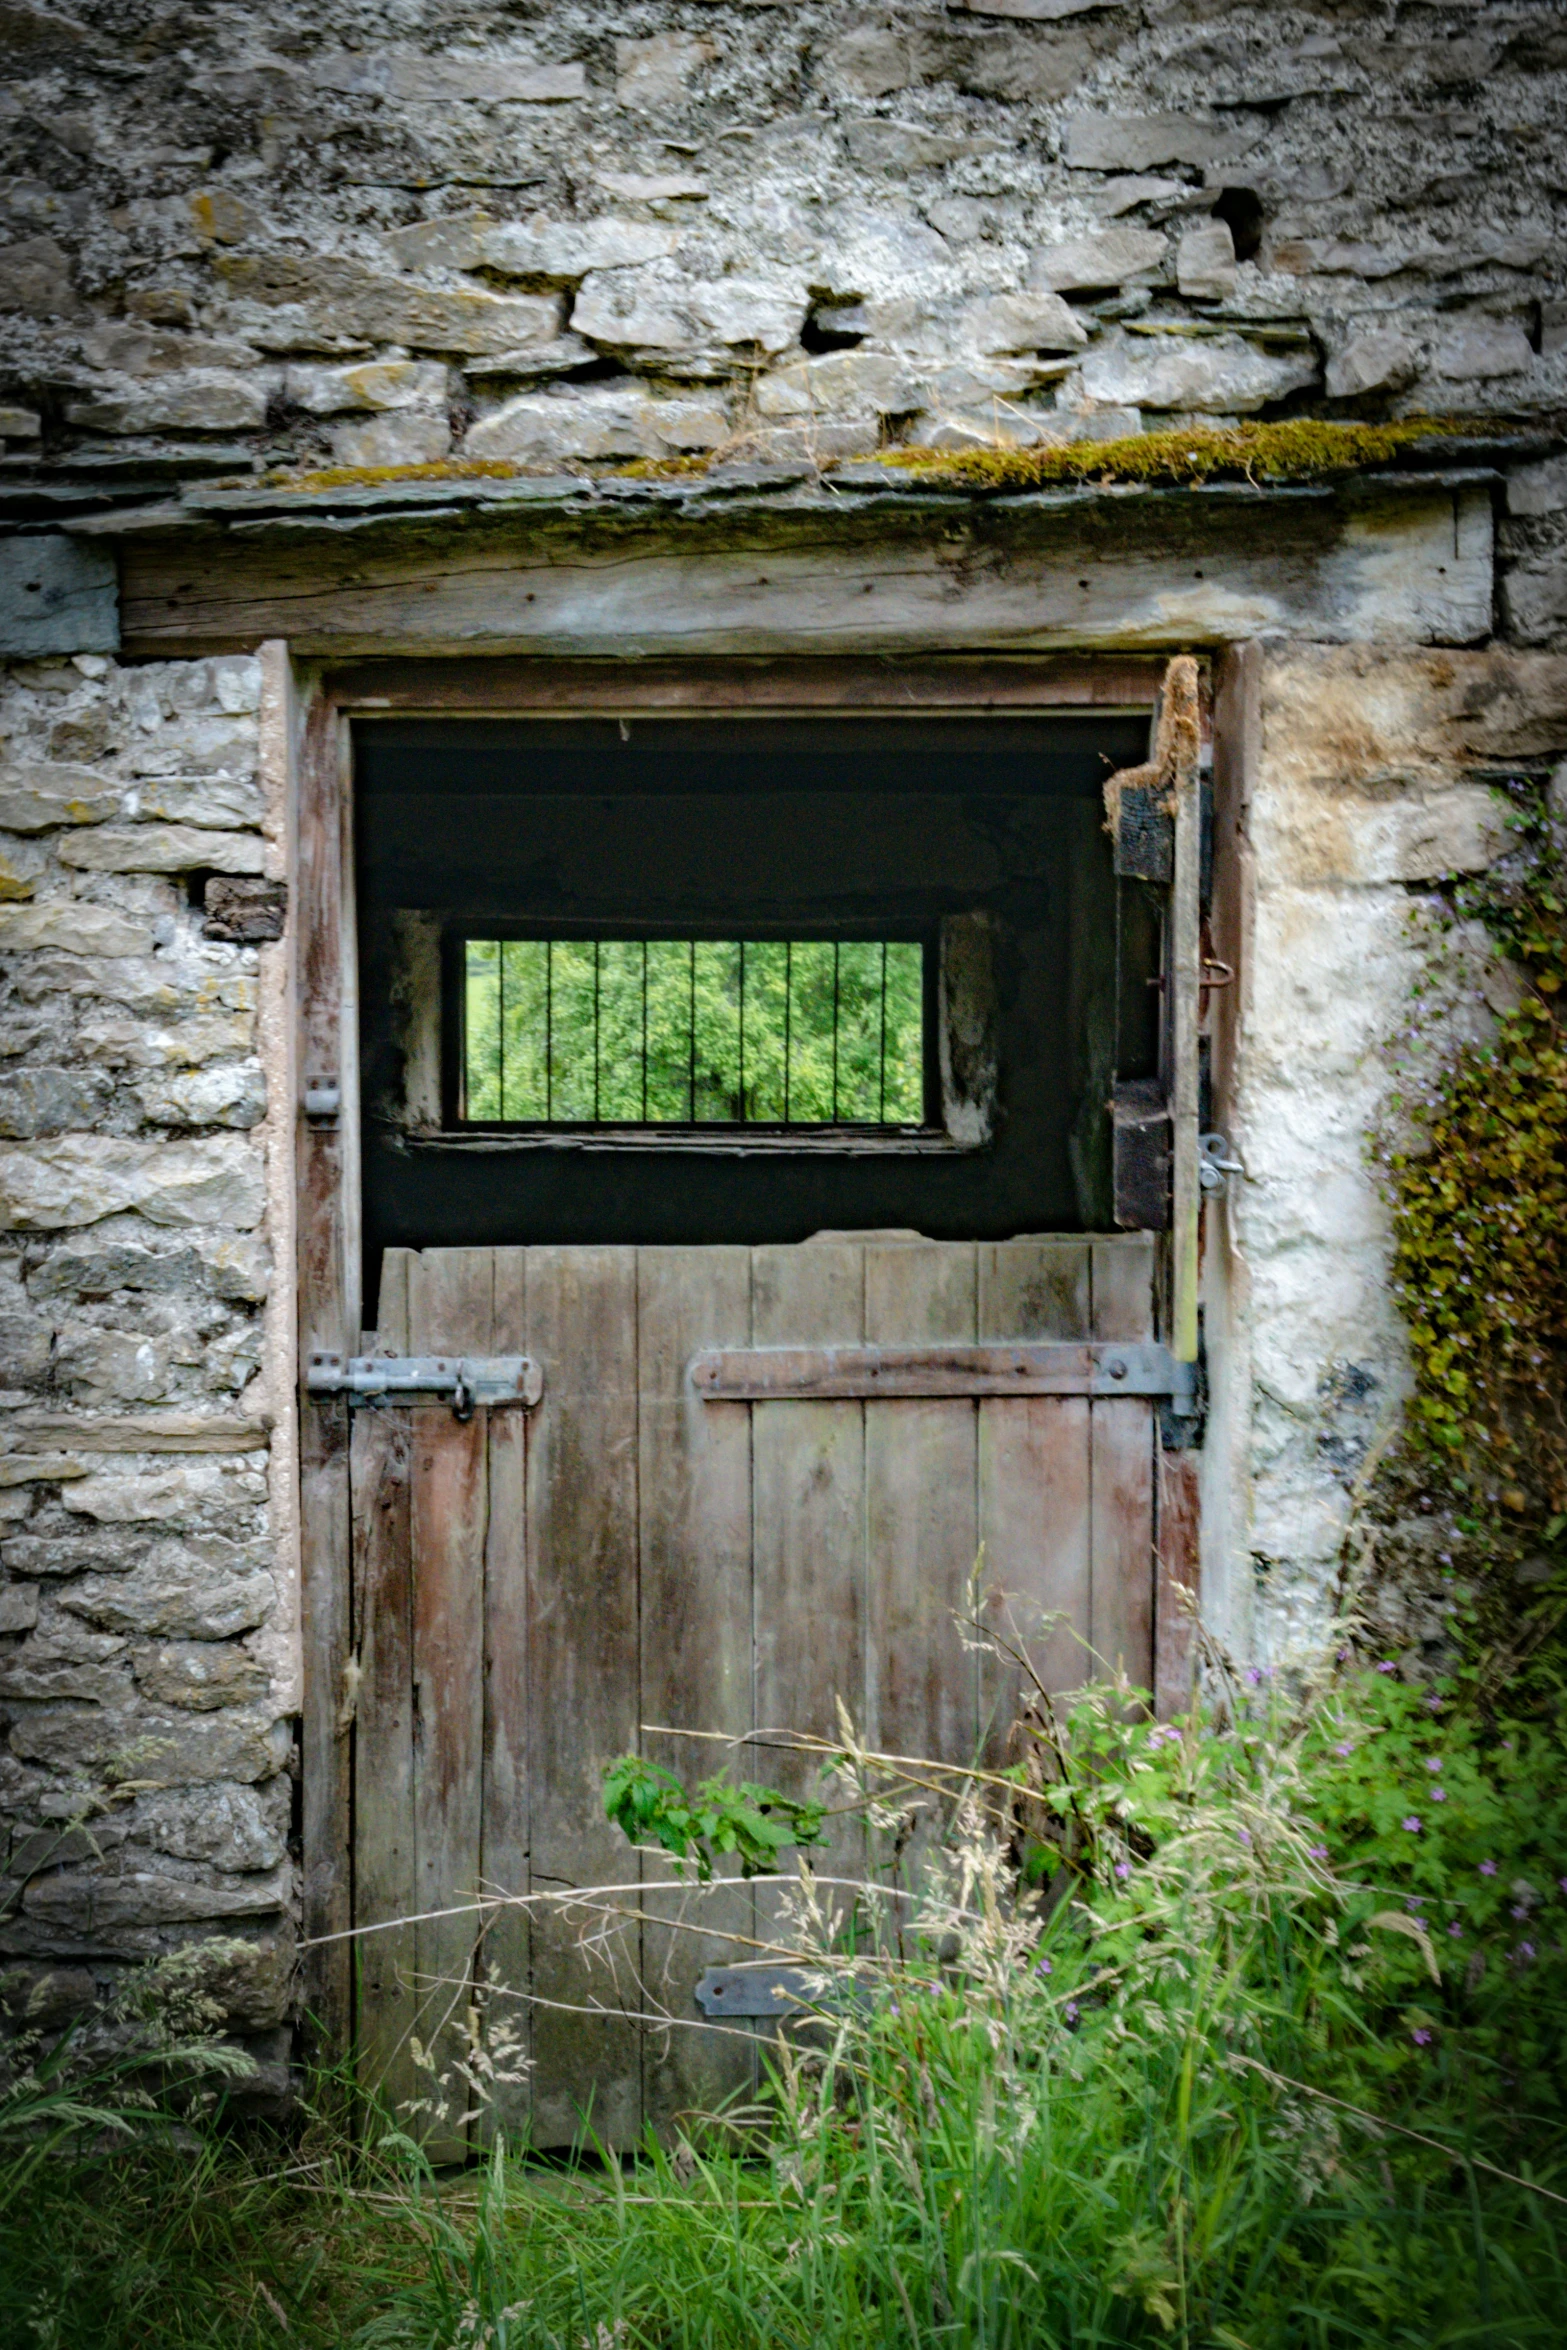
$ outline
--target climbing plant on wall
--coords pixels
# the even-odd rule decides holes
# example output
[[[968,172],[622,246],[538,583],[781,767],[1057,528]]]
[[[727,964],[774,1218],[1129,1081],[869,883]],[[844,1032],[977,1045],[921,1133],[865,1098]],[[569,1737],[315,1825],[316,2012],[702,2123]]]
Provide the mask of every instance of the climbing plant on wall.
[[[1488,1035],[1451,1049],[1396,1105],[1408,1121],[1384,1157],[1395,1219],[1395,1289],[1409,1329],[1417,1385],[1407,1442],[1424,1467],[1482,1516],[1561,1534],[1567,1524],[1567,1424],[1562,1380],[1567,1337],[1567,820],[1538,782],[1503,785],[1512,845],[1487,875],[1447,892],[1438,926],[1450,944],[1481,926],[1500,959],[1513,996]]]

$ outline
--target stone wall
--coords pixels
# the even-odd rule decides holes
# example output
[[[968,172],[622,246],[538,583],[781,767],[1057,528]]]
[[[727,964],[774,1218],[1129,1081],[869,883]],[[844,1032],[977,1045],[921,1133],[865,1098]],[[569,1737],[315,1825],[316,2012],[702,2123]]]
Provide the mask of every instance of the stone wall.
[[[13,486],[35,464],[98,485],[309,463],[371,468],[463,456],[545,470],[718,450],[823,462],[902,439],[949,446],[1113,435],[1187,419],[1281,414],[1555,416],[1567,403],[1567,29],[1553,0],[1330,0],[1286,9],[1213,0],[911,0],[887,7],[764,0],[522,0],[506,9],[367,0],[337,10],[80,6],[67,19],[18,0],[5,11],[9,78],[0,88],[0,404]],[[1562,485],[1552,480],[1517,509],[1511,627],[1535,643],[1564,625]]]
[[[11,667],[0,687],[0,1626],[0,1814],[7,1820],[9,1885],[0,1902],[0,1961],[9,2006],[53,2018],[108,1986],[123,1967],[193,1937],[222,1939],[221,1995],[269,2066],[281,2063],[291,1941],[291,1722],[298,1698],[288,1507],[270,1458],[279,1313],[269,1331],[268,1154],[290,1153],[293,1119],[269,1121],[257,1026],[282,983],[282,947],[239,942],[235,932],[278,930],[263,871],[282,856],[260,775],[263,662],[236,658],[122,669],[100,655]]]
[[[1350,1498],[1370,1448],[1393,1431],[1408,1388],[1408,1355],[1388,1284],[1392,1233],[1367,1138],[1384,1127],[1392,1094],[1418,1086],[1428,1061],[1406,1043],[1417,985],[1431,994],[1418,1020],[1426,1053],[1486,1032],[1492,1015],[1516,1002],[1516,986],[1477,928],[1457,932],[1434,959],[1433,883],[1488,866],[1506,847],[1505,811],[1486,777],[1516,773],[1544,780],[1567,756],[1567,660],[1546,655],[1258,644],[1241,656],[1225,715],[1236,736],[1227,848],[1238,885],[1229,941],[1240,967],[1240,988],[1221,1025],[1222,1109],[1247,1175],[1208,1214],[1210,1374],[1218,1403],[1205,1471],[1205,1577],[1214,1615],[1241,1655],[1281,1663],[1315,1645],[1334,1601]],[[1414,1646],[1441,1639],[1439,1575],[1411,1583],[1437,1596],[1395,1627]],[[1436,1522],[1402,1531],[1405,1544],[1434,1541]]]

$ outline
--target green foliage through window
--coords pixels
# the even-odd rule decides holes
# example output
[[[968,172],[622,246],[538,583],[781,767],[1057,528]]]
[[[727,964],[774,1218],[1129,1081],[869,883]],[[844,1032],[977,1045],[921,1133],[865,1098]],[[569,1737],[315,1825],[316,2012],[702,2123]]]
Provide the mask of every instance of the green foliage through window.
[[[469,1122],[658,1125],[736,1124],[905,1126],[923,1121],[926,1067],[924,948],[919,942],[881,940],[469,939],[464,949],[464,1113]]]

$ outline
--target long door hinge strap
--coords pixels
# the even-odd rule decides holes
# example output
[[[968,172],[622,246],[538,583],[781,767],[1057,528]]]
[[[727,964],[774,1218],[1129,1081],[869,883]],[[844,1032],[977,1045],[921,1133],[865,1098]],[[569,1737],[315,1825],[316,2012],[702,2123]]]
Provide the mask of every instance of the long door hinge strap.
[[[693,1387],[704,1400],[811,1400],[1017,1396],[1159,1397],[1185,1401],[1196,1396],[1196,1366],[1178,1361],[1164,1345],[1151,1342],[1056,1342],[944,1346],[789,1347],[705,1351],[694,1356],[689,1370]]]
[[[442,1357],[433,1355],[350,1357],[315,1351],[305,1358],[304,1386],[307,1393],[318,1396],[346,1396],[352,1404],[372,1405],[395,1401],[449,1401],[463,1418],[476,1406],[537,1405],[543,1392],[542,1366],[528,1355]]]

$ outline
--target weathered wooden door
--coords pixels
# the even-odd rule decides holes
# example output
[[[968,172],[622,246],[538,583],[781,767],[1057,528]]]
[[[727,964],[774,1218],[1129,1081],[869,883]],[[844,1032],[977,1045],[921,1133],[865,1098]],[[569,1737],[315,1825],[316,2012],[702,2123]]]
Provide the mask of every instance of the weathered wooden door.
[[[542,1369],[542,1400],[458,1417],[442,1403],[355,1411],[352,1443],[355,1576],[354,1887],[361,2064],[395,2106],[429,2093],[421,2052],[447,2074],[504,2021],[529,2058],[525,2079],[501,2083],[488,2110],[547,2148],[590,2128],[613,2145],[723,2096],[747,2077],[747,2044],[701,2024],[692,1989],[704,1967],[742,1957],[766,1897],[736,1883],[682,1915],[680,1894],[638,1894],[656,1875],[604,1820],[600,1784],[605,1764],[632,1747],[686,1775],[729,1758],[676,1732],[834,1731],[840,1699],[873,1747],[963,1763],[1005,1738],[1019,1690],[960,1637],[977,1557],[988,1608],[1010,1611],[1051,1688],[1076,1686],[1101,1662],[1152,1682],[1156,1631],[1155,1406],[1133,1393],[736,1398],[703,1392],[692,1365],[714,1349],[977,1346],[988,1342],[1151,1339],[1153,1243],[1145,1237],[942,1244],[873,1233],[761,1248],[551,1247],[388,1252],[378,1322],[382,1352],[528,1353]],[[606,1912],[472,1907],[476,1897],[625,1886]],[[804,1758],[743,1749],[745,1775],[807,1786]],[[425,2117],[437,2151],[456,2155],[464,2130]],[[852,1873],[854,1835],[835,1848]]]

